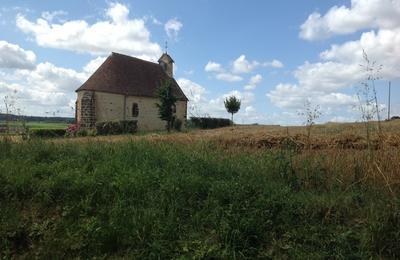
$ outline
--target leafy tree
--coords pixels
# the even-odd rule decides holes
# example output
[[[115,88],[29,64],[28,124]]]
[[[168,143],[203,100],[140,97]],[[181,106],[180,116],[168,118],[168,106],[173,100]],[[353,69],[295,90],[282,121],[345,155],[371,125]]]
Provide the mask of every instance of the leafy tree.
[[[158,106],[159,118],[162,120],[167,122],[166,127],[168,132],[170,132],[170,130],[173,125],[174,120],[175,118],[174,113],[174,109],[177,98],[173,95],[172,90],[172,81],[170,80],[165,80],[157,90],[156,94],[160,101],[159,103],[156,103],[157,108]]]
[[[231,118],[233,124],[233,114],[237,113],[240,109],[241,104],[241,100],[235,97],[236,96],[231,96],[227,98],[226,98],[224,102],[225,108],[226,108],[228,113],[231,113]]]

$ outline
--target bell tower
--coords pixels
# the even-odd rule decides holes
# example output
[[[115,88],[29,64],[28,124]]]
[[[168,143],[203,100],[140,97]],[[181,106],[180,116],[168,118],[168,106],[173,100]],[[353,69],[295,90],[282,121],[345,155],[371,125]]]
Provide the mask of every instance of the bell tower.
[[[158,62],[160,66],[161,66],[168,76],[172,78],[173,76],[173,65],[174,61],[167,52],[167,44],[165,50],[165,51],[159,59]]]

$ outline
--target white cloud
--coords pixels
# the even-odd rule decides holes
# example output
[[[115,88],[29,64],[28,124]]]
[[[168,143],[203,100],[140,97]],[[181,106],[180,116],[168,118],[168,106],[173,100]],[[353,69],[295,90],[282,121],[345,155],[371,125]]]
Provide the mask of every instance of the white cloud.
[[[336,62],[340,62],[344,64],[348,64],[355,66],[364,62],[362,59],[362,52],[363,48],[367,52],[369,59],[383,65],[381,76],[387,79],[399,78],[400,76],[400,52],[400,27],[392,30],[380,30],[376,33],[373,31],[362,33],[360,40],[350,41],[340,45],[333,45],[330,49],[323,52],[320,55],[323,60],[328,61],[332,60]]]
[[[243,78],[237,75],[236,75],[229,73],[220,73],[216,75],[216,78],[219,80],[230,82],[237,82],[243,80]]]
[[[273,91],[266,93],[271,102],[279,107],[289,109],[300,108],[306,99],[311,99],[313,103],[321,105],[322,109],[329,112],[335,111],[339,113],[341,118],[336,115],[331,116],[330,120],[342,120],[346,118],[355,118],[355,108],[359,105],[356,95],[347,93],[355,93],[354,86],[358,86],[362,80],[366,78],[365,70],[360,65],[365,63],[363,59],[363,49],[367,52],[369,59],[383,65],[380,75],[385,80],[400,78],[400,33],[400,1],[382,0],[352,0],[351,8],[334,6],[324,15],[317,13],[311,14],[306,22],[302,25],[300,35],[303,39],[313,40],[326,38],[338,34],[350,34],[359,30],[372,29],[366,32],[361,33],[360,39],[333,45],[328,49],[320,53],[320,62],[311,63],[307,62],[297,68],[294,74],[297,80],[297,84],[278,84]]]
[[[83,70],[87,75],[88,77],[94,73],[106,59],[108,57],[102,57],[100,56],[90,61],[84,66]]]
[[[287,84],[278,84],[275,88],[275,89],[267,93],[266,95],[270,100],[273,104],[281,108],[296,108],[301,107],[304,102],[305,98],[305,94],[297,85]]]
[[[144,19],[129,19],[129,10],[126,6],[119,3],[111,3],[106,11],[106,19],[89,25],[85,20],[74,20],[57,23],[50,22],[42,18],[38,18],[35,22],[26,19],[22,14],[18,14],[16,20],[17,27],[27,34],[32,35],[39,46],[70,50],[79,53],[89,53],[93,55],[107,55],[114,51],[138,57],[143,59],[155,61],[159,58],[162,52],[161,48],[158,44],[151,41],[150,37],[150,33],[146,27]]]
[[[251,77],[249,81],[248,85],[244,86],[245,90],[250,90],[255,89],[258,84],[262,81],[262,76],[260,74],[256,74],[256,75]]]
[[[301,87],[297,85],[287,84],[278,84],[275,89],[271,91],[266,94],[267,96],[273,104],[281,108],[292,109],[299,109],[303,107],[306,100],[311,100],[312,103],[320,105],[322,109],[340,109],[344,107],[352,107],[357,105],[358,99],[354,94],[353,96],[341,93],[335,92],[331,92],[329,93],[316,90],[311,90]]]
[[[181,29],[182,29],[183,25],[178,19],[174,18],[169,20],[168,20],[164,26],[165,32],[166,32],[168,37],[173,40],[177,40],[178,34]]]
[[[357,121],[357,119],[353,117],[337,116],[332,117],[329,121],[330,122],[340,123],[349,122],[353,122]]]
[[[282,62],[275,60],[268,62],[261,63],[257,61],[251,61],[247,60],[245,55],[240,55],[237,59],[232,62],[230,69],[224,69],[221,64],[216,62],[210,61],[206,64],[205,69],[206,72],[212,72],[216,73],[215,78],[219,80],[231,82],[238,82],[244,79],[239,75],[249,73],[259,67],[269,67],[280,68],[284,66]],[[245,87],[245,89],[250,90],[255,88],[258,82],[253,83],[255,79],[259,81],[263,78],[258,74],[254,77],[250,81]]]
[[[23,50],[14,44],[10,47],[18,53],[28,53],[28,66],[23,62],[17,62],[18,66],[8,66],[7,70],[0,71],[0,96],[4,96],[16,91],[16,107],[22,110],[22,113],[28,115],[47,115],[72,116],[74,112],[71,106],[75,104],[76,95],[74,91],[88,78],[86,72],[78,72],[74,70],[60,67],[48,62],[44,62],[34,65],[35,55],[32,51]]]
[[[249,73],[255,69],[256,67],[260,65],[260,63],[256,61],[253,61],[251,62],[247,60],[245,55],[241,55],[233,62],[232,67],[232,72],[235,73],[239,74],[242,73]]]
[[[0,41],[0,68],[23,69],[34,69],[35,67],[36,55],[32,51],[26,50],[17,45],[9,43],[5,41]]]
[[[17,106],[22,109],[24,115],[45,115],[68,116],[73,116],[74,110],[70,107],[74,105],[76,98],[75,90],[81,85],[86,78],[86,75],[71,69],[61,68],[54,65],[48,62],[43,63],[39,63],[34,70],[30,71],[24,70],[16,70],[13,82],[5,81],[0,81],[0,86],[6,86],[6,88],[0,88],[0,95],[3,96],[7,94],[12,90],[17,90]]]
[[[37,65],[35,70],[31,71],[18,71],[16,72],[20,79],[25,81],[30,90],[34,90],[38,92],[42,92],[51,93],[55,92],[66,93],[73,93],[81,84],[86,79],[86,75],[84,73],[80,73],[72,69],[58,67],[53,64],[48,62],[44,62]]]
[[[318,91],[322,92],[327,93],[338,90],[342,88],[351,86],[361,80],[363,75],[361,70],[359,64],[346,64],[338,62],[333,62],[329,61],[324,63],[309,63],[307,62],[298,68],[295,72],[295,76],[298,80],[301,87],[309,91]]]
[[[190,76],[194,74],[196,72],[193,70],[185,70],[184,73],[185,75]]]
[[[237,74],[244,73],[249,73],[261,66],[265,67],[282,68],[284,67],[284,64],[280,61],[275,59],[271,61],[262,63],[258,61],[251,61],[247,60],[245,55],[241,55],[233,62],[232,67],[232,72]]]
[[[208,72],[222,72],[223,70],[222,66],[221,65],[221,64],[214,62],[210,61],[206,64],[205,69],[205,71]]]
[[[224,105],[224,100],[231,96],[235,96],[241,100],[241,108],[238,113],[235,117],[235,121],[240,122],[247,122],[250,118],[245,117],[246,113],[246,107],[252,106],[253,102],[254,104],[255,97],[254,93],[246,91],[245,92],[241,92],[237,90],[233,90],[229,92],[221,95],[214,99],[209,100],[209,102],[205,104],[206,111],[208,115],[215,117],[220,117],[227,118],[231,116],[228,114]],[[254,114],[253,112],[251,120],[253,120]],[[249,113],[251,111],[247,111]]]
[[[222,104],[225,99],[231,96],[234,96],[240,99],[242,105],[248,105],[252,104],[255,99],[255,97],[254,93],[246,91],[247,92],[241,92],[237,90],[234,90],[222,95],[223,96],[218,99],[222,99]]]
[[[51,11],[46,11],[42,12],[41,17],[50,22],[52,22],[54,18],[61,16],[64,16],[68,14],[68,13],[62,10],[56,10],[58,11],[49,12]]]
[[[341,6],[333,6],[324,16],[317,12],[312,13],[308,18],[301,26],[300,37],[307,40],[315,40],[327,38],[336,35],[350,34],[363,29],[370,28],[393,29],[400,26],[400,1],[394,0],[351,0],[351,7]]]
[[[205,101],[204,95],[206,94],[206,89],[200,85],[188,79],[183,78],[179,78],[177,81],[182,90],[185,94],[189,100],[190,103],[198,104]]]
[[[254,107],[252,106],[247,106],[245,109],[245,114],[248,116],[252,114],[256,111]]]
[[[284,64],[280,61],[275,59],[270,62],[265,62],[263,65],[267,67],[279,68],[283,68],[284,66]]]

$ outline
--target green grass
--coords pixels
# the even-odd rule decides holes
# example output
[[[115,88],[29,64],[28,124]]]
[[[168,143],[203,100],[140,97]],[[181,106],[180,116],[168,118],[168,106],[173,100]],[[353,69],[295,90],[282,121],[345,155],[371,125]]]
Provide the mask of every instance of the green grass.
[[[345,187],[338,183],[325,183],[319,168],[310,168],[306,178],[297,175],[290,166],[289,158],[283,153],[266,152],[254,154],[225,152],[210,143],[200,143],[190,146],[151,142],[63,144],[36,141],[18,144],[0,142],[0,257],[8,258],[13,257],[56,259],[77,257],[86,258],[126,257],[135,259],[204,258],[240,259],[245,258],[400,258],[400,219],[399,200],[388,195],[380,189],[361,184]]]
[[[31,129],[65,129],[67,128],[69,124],[65,123],[61,123],[53,122],[55,123],[43,122],[29,122],[25,125]]]
[[[32,121],[30,122],[26,122],[26,126],[30,129],[65,129],[67,128],[69,124],[68,123],[60,122],[44,122],[36,121]],[[12,121],[14,122],[10,122],[9,126],[12,127],[20,127],[22,126],[22,122],[18,122]],[[5,125],[5,123],[4,121],[0,121],[0,125]]]

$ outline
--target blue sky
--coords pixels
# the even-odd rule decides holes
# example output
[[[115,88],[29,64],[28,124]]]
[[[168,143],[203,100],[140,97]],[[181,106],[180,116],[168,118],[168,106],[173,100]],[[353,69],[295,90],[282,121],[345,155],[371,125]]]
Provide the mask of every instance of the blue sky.
[[[300,124],[305,120],[297,115],[304,107],[304,103],[307,99],[313,106],[320,105],[323,115],[319,121],[356,121],[361,119],[357,108],[357,87],[364,76],[359,65],[362,61],[362,49],[366,50],[371,59],[383,65],[382,78],[377,84],[378,95],[383,116],[387,107],[387,81],[392,80],[392,114],[400,114],[400,80],[400,0],[357,0],[325,1],[315,0],[293,1],[213,1],[209,0],[191,1],[93,1],[11,1],[3,0],[0,9],[0,96],[13,95],[17,101],[15,105],[26,115],[49,115],[72,116],[76,90],[112,51],[123,53],[155,62],[164,49],[164,41],[168,41],[168,51],[176,63],[174,75],[191,101],[188,115],[229,117],[223,106],[223,99],[231,94],[242,98],[242,108],[236,116],[237,123]]]

